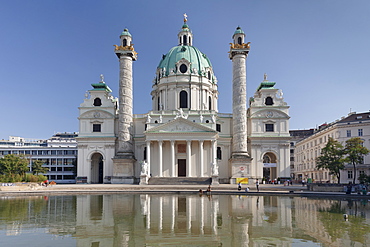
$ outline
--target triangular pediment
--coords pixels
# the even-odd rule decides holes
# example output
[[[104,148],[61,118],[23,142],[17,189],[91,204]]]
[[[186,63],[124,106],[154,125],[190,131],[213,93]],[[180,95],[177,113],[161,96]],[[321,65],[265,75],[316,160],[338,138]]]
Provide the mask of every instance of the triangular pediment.
[[[178,118],[171,121],[158,126],[154,127],[150,129],[145,132],[146,134],[157,133],[165,134],[166,133],[204,133],[215,134],[218,132],[216,131],[199,123],[195,123],[183,118]]]

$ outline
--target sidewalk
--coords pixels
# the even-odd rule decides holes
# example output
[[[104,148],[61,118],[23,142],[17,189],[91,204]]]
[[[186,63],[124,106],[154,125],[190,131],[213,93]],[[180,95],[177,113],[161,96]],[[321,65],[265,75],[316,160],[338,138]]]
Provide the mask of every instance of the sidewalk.
[[[192,194],[199,193],[199,190],[206,191],[208,186],[206,185],[149,185],[115,184],[57,184],[49,187],[40,186],[29,188],[26,186],[0,186],[1,188],[0,195],[9,194],[25,194],[29,195],[44,194],[80,194],[93,193],[97,194],[108,193],[185,193]],[[316,192],[308,191],[306,186],[303,186],[299,184],[294,184],[290,186],[267,184],[261,184],[259,187],[261,191],[257,192],[255,185],[242,185],[242,190],[238,191],[236,184],[219,184],[221,185],[211,187],[211,194],[215,195],[220,194],[253,195],[279,195],[311,197],[320,197],[359,198],[370,199],[370,195],[365,196],[363,195],[352,194],[348,195],[343,192]],[[249,192],[245,192],[246,187],[249,187]]]

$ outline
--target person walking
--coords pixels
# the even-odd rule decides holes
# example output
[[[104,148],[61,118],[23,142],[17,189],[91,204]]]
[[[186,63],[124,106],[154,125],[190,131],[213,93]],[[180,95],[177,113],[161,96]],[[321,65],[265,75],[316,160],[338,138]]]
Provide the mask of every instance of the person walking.
[[[257,192],[259,192],[259,179],[256,179],[256,183],[254,184],[256,184]]]
[[[242,187],[241,189],[241,183],[239,181],[238,186],[238,191],[241,191]]]

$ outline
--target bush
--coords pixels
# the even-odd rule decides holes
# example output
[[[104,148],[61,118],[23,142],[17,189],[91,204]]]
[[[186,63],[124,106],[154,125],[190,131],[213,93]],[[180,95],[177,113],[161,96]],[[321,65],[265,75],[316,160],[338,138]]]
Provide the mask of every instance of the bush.
[[[28,182],[38,182],[38,176],[36,176],[32,174],[26,174],[26,176],[25,181]]]
[[[47,177],[43,175],[39,175],[37,176],[38,178],[38,182],[41,182],[47,180]]]

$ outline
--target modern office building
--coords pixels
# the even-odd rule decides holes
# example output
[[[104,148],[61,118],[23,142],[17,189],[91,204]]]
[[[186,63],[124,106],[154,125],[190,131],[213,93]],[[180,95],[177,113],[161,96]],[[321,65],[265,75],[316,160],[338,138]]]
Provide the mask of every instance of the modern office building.
[[[30,171],[32,171],[32,160],[39,160],[43,161],[43,166],[49,169],[48,173],[46,175],[50,181],[54,181],[57,183],[75,183],[76,174],[77,168],[76,169],[77,159],[77,143],[75,139],[77,137],[77,133],[58,133],[46,140],[31,140],[19,137],[11,136],[10,135],[9,140],[0,140],[0,157],[9,154],[25,154],[30,161]]]

